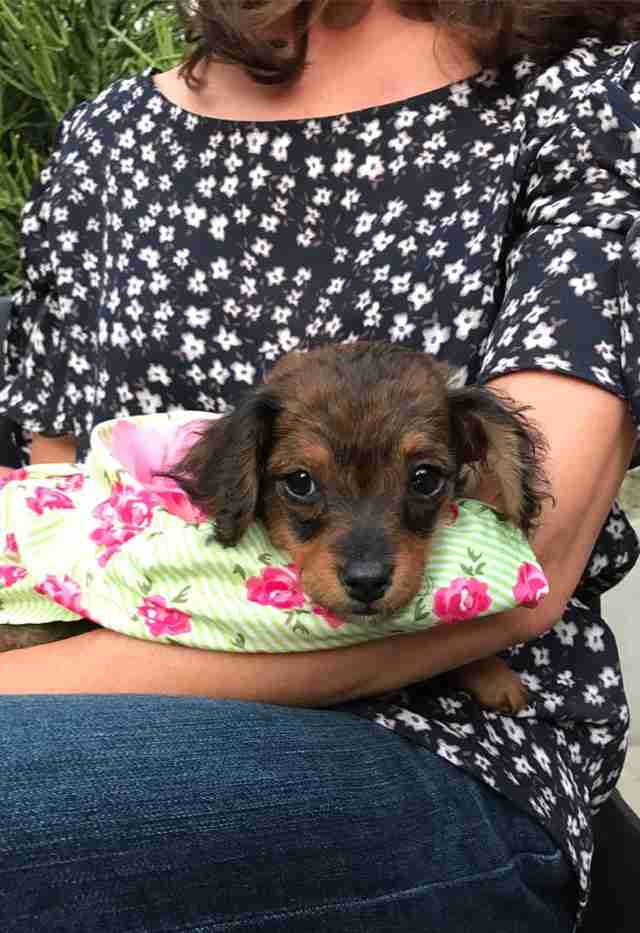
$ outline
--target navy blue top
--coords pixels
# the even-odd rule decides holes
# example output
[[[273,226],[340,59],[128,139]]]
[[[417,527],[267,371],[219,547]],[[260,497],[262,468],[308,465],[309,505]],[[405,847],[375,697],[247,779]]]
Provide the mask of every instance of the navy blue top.
[[[598,40],[585,40],[561,60],[544,69],[526,61],[402,101],[338,116],[270,122],[241,122],[195,116],[165,100],[149,73],[116,82],[93,101],[77,106],[62,123],[53,155],[25,209],[23,227],[26,283],[14,300],[1,408],[28,431],[77,434],[84,442],[94,424],[110,417],[176,408],[226,410],[285,351],[331,340],[384,339],[427,351],[460,367],[460,381],[480,382],[498,374],[533,368],[571,374],[627,399],[636,423],[640,422],[640,43],[606,49]],[[437,678],[385,697],[349,704],[347,708],[432,749],[513,799],[547,826],[574,863],[585,903],[592,846],[589,812],[610,794],[622,767],[629,719],[613,635],[590,602],[627,572],[637,557],[637,539],[622,512],[613,508],[582,581],[559,624],[539,640],[505,653],[532,693],[532,705],[515,718],[490,712]]]

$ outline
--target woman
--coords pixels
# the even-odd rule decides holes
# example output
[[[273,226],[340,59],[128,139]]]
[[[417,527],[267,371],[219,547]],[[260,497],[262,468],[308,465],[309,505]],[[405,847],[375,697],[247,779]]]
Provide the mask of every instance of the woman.
[[[224,410],[284,350],[325,340],[390,339],[431,352],[528,406],[549,442],[547,467],[557,505],[547,510],[534,547],[551,581],[551,595],[539,608],[339,651],[296,656],[231,656],[135,641],[105,630],[0,658],[3,761],[0,914],[8,930],[92,930],[481,931],[569,930],[587,897],[591,849],[590,812],[610,793],[622,768],[628,715],[613,635],[599,616],[597,596],[630,570],[638,552],[634,534],[613,501],[633,451],[639,412],[637,293],[638,270],[640,45],[621,41],[640,34],[633,3],[277,2],[234,4],[206,1],[181,5],[199,44],[184,68],[122,80],[69,115],[24,219],[27,284],[16,298],[3,406],[33,434],[33,462],[72,459],[96,420],[180,406]],[[447,669],[506,648],[534,698],[531,709],[518,719],[490,714],[434,678]]]

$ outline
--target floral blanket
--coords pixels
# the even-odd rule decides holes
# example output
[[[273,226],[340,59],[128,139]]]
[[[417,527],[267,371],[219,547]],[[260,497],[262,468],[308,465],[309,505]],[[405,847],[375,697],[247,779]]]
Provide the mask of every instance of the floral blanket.
[[[393,619],[345,622],[311,601],[301,589],[299,575],[287,554],[274,549],[262,524],[253,524],[237,547],[224,548],[212,539],[213,527],[173,482],[154,475],[178,460],[206,416],[183,412],[104,422],[93,431],[90,457],[85,465],[41,465],[15,471],[0,481],[0,623],[16,624],[85,618],[135,637],[223,651],[284,652],[333,648],[503,611],[518,605],[535,606],[548,591],[547,581],[524,536],[489,507],[474,500],[460,500],[452,505],[449,521],[438,530],[422,588],[413,602]]]

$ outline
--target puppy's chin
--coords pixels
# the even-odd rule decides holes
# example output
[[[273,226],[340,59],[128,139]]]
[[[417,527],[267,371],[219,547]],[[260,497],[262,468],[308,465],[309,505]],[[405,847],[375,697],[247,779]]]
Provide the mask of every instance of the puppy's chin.
[[[391,610],[377,609],[370,607],[364,607],[360,610],[353,610],[335,614],[345,622],[349,624],[355,624],[359,625],[366,624],[374,624],[391,619],[399,610]]]
[[[406,584],[398,593],[393,585],[388,594],[368,605],[356,603],[348,597],[337,580],[331,597],[327,592],[321,592],[310,582],[306,584],[304,570],[301,576],[301,581],[304,592],[313,600],[314,604],[346,623],[359,624],[387,621],[397,614],[407,606],[419,592],[422,580],[418,581],[415,586],[410,587]]]

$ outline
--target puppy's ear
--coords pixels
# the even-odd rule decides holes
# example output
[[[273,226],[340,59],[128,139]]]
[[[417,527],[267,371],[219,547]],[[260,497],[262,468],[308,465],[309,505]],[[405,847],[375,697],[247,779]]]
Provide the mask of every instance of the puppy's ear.
[[[186,492],[194,503],[216,521],[215,539],[228,546],[236,544],[255,517],[259,498],[261,475],[268,451],[273,423],[280,407],[275,397],[262,388],[247,396],[232,413],[212,422],[181,462],[174,467],[170,474]]]
[[[484,473],[497,483],[503,511],[509,519],[526,533],[531,531],[540,515],[544,499],[549,497],[549,489],[543,470],[543,463],[547,445],[539,431],[527,421],[525,414],[526,408],[518,407],[512,399],[483,387],[475,386],[449,389],[452,433],[459,470],[466,466],[481,480]]]

